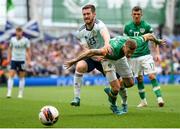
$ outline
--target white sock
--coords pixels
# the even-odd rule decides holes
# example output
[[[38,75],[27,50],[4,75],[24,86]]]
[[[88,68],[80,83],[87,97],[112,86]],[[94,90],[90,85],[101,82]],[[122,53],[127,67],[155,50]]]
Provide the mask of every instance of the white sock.
[[[80,73],[76,71],[74,77],[74,97],[76,97],[80,98],[80,90],[82,82],[83,73]]]
[[[122,101],[122,104],[127,104],[127,91],[125,87],[123,85],[120,89],[119,93],[121,97]]]
[[[19,83],[19,95],[23,95],[24,88],[25,84],[25,78],[20,78]]]
[[[7,96],[11,96],[13,86],[14,80],[13,82],[13,78],[9,77],[8,80],[8,89]]]

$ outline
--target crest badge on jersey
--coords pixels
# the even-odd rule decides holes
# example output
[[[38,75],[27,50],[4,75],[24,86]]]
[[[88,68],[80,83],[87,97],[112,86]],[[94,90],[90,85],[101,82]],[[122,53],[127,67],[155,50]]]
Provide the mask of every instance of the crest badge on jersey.
[[[145,32],[145,29],[144,28],[140,28],[140,32],[143,33]]]
[[[95,36],[93,37],[97,36],[97,32],[94,30],[92,30],[91,34],[93,35],[91,36]]]

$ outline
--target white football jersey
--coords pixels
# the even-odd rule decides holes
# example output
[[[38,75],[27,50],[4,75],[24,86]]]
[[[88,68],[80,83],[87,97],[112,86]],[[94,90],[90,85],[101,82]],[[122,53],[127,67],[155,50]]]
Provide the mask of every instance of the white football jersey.
[[[86,27],[86,25],[82,25],[78,31],[77,30],[77,35],[76,35],[79,40],[81,41],[81,45],[88,47],[90,49],[98,49],[103,47],[104,45],[104,40],[102,36],[101,35],[101,31],[105,29],[107,29],[105,25],[102,21],[96,19],[93,27],[91,30],[88,30]]]
[[[22,38],[18,40],[16,37],[12,37],[10,41],[9,47],[13,48],[12,49],[12,56],[11,60],[18,61],[25,61],[26,59],[26,49],[29,48],[30,48],[30,42],[27,38],[23,37]]]

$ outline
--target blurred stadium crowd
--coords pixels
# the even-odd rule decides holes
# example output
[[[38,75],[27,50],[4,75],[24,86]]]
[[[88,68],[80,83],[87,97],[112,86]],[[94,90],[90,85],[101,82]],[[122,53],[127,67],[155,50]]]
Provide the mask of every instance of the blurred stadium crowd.
[[[64,70],[63,68],[63,64],[65,60],[71,59],[77,55],[82,49],[79,44],[77,39],[72,34],[68,34],[65,39],[63,38],[53,41],[46,42],[42,40],[31,44],[32,59],[31,66],[28,66],[27,69],[28,73],[27,76],[44,76],[55,75],[59,76],[62,75],[67,76],[65,75],[73,74],[74,70],[74,68],[73,67],[70,71],[68,70]],[[166,47],[162,47],[160,48],[161,58],[162,61],[160,63],[156,62],[157,70],[157,74],[167,75],[172,73],[176,74],[180,74],[180,35],[172,35],[168,36],[164,34],[161,36],[167,41],[167,45]],[[0,76],[5,75],[6,71],[8,70],[8,66],[6,62],[7,54],[8,43],[1,43],[0,46],[0,51],[1,67]],[[99,72],[94,70],[92,74],[98,74]]]

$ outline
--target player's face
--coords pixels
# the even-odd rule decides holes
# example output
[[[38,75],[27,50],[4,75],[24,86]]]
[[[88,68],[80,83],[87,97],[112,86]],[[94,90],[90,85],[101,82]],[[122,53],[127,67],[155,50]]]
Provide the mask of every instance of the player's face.
[[[93,13],[90,8],[88,9],[83,9],[82,11],[83,17],[83,21],[84,19],[85,24],[89,25],[92,24],[96,15],[95,11],[94,13]]]
[[[125,46],[125,52],[124,52],[126,57],[129,58],[131,57],[135,50],[134,48],[133,50],[131,49],[127,46]]]
[[[21,31],[16,31],[16,36],[19,38],[21,38],[23,34],[23,32]]]
[[[133,11],[132,14],[133,21],[137,24],[139,24],[141,22],[141,18],[142,14],[141,10],[137,11]]]

